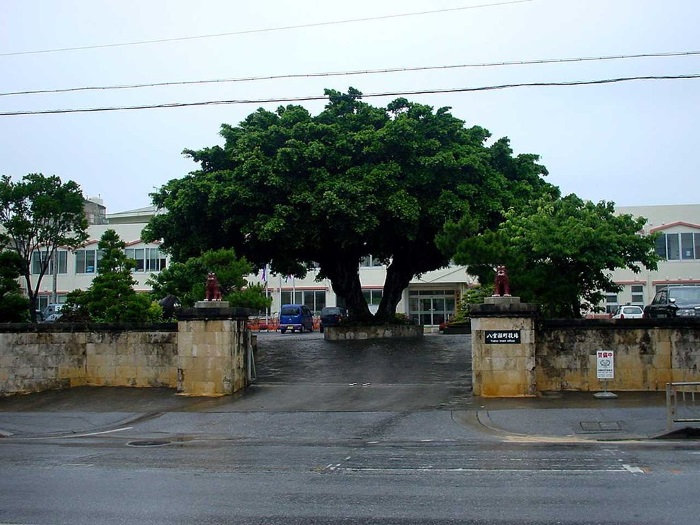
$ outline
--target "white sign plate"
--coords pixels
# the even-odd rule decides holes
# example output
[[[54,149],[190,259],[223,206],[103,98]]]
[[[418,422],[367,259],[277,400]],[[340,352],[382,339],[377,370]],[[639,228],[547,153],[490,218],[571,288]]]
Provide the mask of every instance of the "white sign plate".
[[[614,352],[611,350],[597,350],[597,379],[614,379]]]

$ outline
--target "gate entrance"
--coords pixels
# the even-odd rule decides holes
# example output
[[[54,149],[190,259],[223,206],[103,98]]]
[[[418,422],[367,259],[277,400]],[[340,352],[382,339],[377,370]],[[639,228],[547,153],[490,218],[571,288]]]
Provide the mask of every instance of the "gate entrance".
[[[339,341],[326,341],[320,333],[298,333],[260,332],[257,337],[257,349],[255,361],[257,379],[246,391],[236,405],[241,411],[250,407],[281,411],[357,411],[458,410],[465,409],[471,404],[472,390],[471,355],[471,336],[431,334],[416,338],[393,338]]]

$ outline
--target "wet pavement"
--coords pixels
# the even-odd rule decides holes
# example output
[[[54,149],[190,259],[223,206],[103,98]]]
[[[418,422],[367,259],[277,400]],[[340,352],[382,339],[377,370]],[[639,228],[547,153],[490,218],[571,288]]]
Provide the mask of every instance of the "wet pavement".
[[[108,432],[137,425],[154,432],[171,417],[177,417],[180,427],[189,426],[193,433],[205,428],[214,433],[224,432],[235,413],[238,422],[242,421],[240,414],[263,413],[260,420],[284,420],[283,414],[320,412],[357,413],[346,420],[361,424],[361,414],[396,413],[404,415],[417,412],[448,411],[447,418],[436,415],[439,420],[457,422],[469,435],[510,440],[602,440],[649,439],[667,433],[665,393],[618,393],[618,399],[597,399],[590,393],[571,392],[547,394],[537,398],[496,399],[472,397],[470,339],[468,335],[427,335],[421,339],[394,339],[367,341],[327,342],[318,333],[306,334],[260,333],[256,358],[256,381],[244,392],[221,398],[197,398],[178,396],[170,389],[141,389],[90,387],[0,398],[0,437],[49,436]]]
[[[178,397],[173,389],[83,387],[61,391],[0,398],[0,523],[70,523],[74,524],[173,523],[323,524],[338,523],[488,524],[652,525],[696,522],[692,501],[700,477],[697,441],[647,441],[666,426],[662,394],[620,394],[617,400],[599,400],[582,393],[549,394],[535,399],[488,399],[471,396],[469,336],[429,335],[420,340],[325,342],[319,334],[260,334],[256,383],[234,396],[211,398]]]
[[[430,334],[418,339],[410,338],[340,341],[325,341],[320,333],[284,334],[262,332],[258,336],[258,377],[260,383],[344,383],[348,382],[390,384],[435,384],[443,382],[458,383],[471,392],[471,338],[467,335],[452,335]]]

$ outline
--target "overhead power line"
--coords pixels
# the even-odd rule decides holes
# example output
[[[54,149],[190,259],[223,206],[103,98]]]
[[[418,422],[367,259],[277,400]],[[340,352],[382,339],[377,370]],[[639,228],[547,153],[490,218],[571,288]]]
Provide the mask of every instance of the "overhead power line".
[[[11,56],[52,53],[119,47],[166,43],[172,42],[223,37],[259,33],[284,31],[307,28],[356,23],[369,21],[418,16],[492,7],[531,2],[536,0],[509,0],[498,2],[475,5],[407,13],[396,14],[350,19],[266,28],[254,29],[212,34],[168,38],[116,43],[36,50],[0,53],[0,56]]]
[[[288,74],[217,79],[147,83],[101,86],[93,86],[19,91],[0,93],[0,97],[9,96],[86,91],[100,91],[190,85],[198,85],[222,83],[236,83],[267,80],[366,75],[408,72],[470,68],[533,65],[603,61],[646,58],[664,58],[700,55],[700,51],[683,51],[679,52],[664,52],[623,55],[611,55],[596,57],[584,57],[541,59],[529,60],[430,66],[400,67],[364,70]]]
[[[404,96],[428,94],[439,94],[473,92],[499,90],[526,87],[554,87],[597,85],[635,81],[699,79],[700,74],[686,75],[640,76],[578,81],[550,82],[518,83],[476,87],[400,91],[364,94],[361,98],[373,98],[391,96]],[[238,105],[312,101],[325,100],[327,96],[316,96],[286,97],[259,99],[240,99],[194,102],[182,102],[144,105],[86,108],[38,110],[28,111],[0,112],[0,116],[43,115],[52,114],[81,113],[153,109],[221,105]]]

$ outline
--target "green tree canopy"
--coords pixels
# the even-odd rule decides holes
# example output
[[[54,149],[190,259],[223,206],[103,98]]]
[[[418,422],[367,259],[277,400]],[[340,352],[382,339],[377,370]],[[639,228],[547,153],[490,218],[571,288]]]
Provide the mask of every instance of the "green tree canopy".
[[[98,272],[87,291],[75,291],[70,293],[62,311],[66,319],[81,319],[98,322],[155,322],[162,318],[162,309],[156,304],[152,302],[148,294],[138,294],[133,287],[136,283],[131,273],[136,264],[134,260],[127,257],[124,251],[125,245],[114,229],[107,229],[97,244],[102,256],[98,263]]]
[[[154,296],[160,298],[170,295],[178,297],[182,306],[192,306],[197,301],[205,300],[206,291],[206,280],[209,272],[215,272],[224,299],[233,306],[253,309],[257,311],[264,310],[270,306],[271,298],[266,297],[264,288],[258,285],[250,285],[244,277],[252,272],[252,266],[244,258],[238,259],[233,249],[221,249],[204,252],[201,256],[189,258],[185,263],[175,262],[171,263],[167,268],[149,278],[148,283],[152,288]]]
[[[21,292],[21,289],[17,281],[21,274],[23,265],[21,257],[16,252],[3,249],[0,253],[0,322],[17,322],[26,321],[28,314],[27,310],[29,301]]]
[[[232,247],[259,268],[268,263],[274,273],[302,276],[313,261],[320,266],[319,278],[329,278],[336,294],[343,299],[354,318],[372,317],[361,290],[358,267],[361,257],[370,255],[388,264],[383,296],[376,315],[381,321],[393,317],[402,292],[414,276],[446,266],[450,257],[436,246],[435,237],[446,221],[459,221],[473,232],[499,224],[503,210],[558,190],[542,180],[546,170],[535,155],[514,155],[506,138],[487,145],[490,133],[481,127],[465,128],[464,122],[452,116],[446,107],[438,110],[400,98],[381,109],[362,102],[360,91],[350,88],[347,94],[326,89],[330,101],[319,115],[313,116],[301,106],[289,105],[274,112],[258,109],[237,126],[222,125],[224,145],[185,151],[201,168],[183,178],[172,180],[151,196],[155,205],[166,212],[154,217],[143,234],[147,240],[163,239],[163,247],[181,262],[206,250]]]
[[[647,219],[626,215],[616,215],[613,203],[603,201],[597,204],[570,195],[559,199],[545,198],[538,200],[525,210],[511,210],[506,215],[506,219],[497,229],[486,231],[475,236],[465,238],[457,225],[448,226],[437,242],[446,249],[456,251],[455,261],[468,266],[470,273],[478,276],[481,282],[492,283],[496,264],[505,264],[508,268],[512,293],[521,296],[524,300],[540,304],[544,314],[554,317],[580,317],[583,309],[595,308],[602,300],[606,291],[616,291],[621,288],[611,280],[611,272],[618,268],[628,268],[638,273],[643,266],[651,270],[656,270],[655,237],[640,234]]]
[[[80,187],[73,181],[62,183],[59,177],[34,173],[24,176],[21,181],[13,182],[9,176],[1,176],[0,181],[0,226],[4,227],[8,247],[18,254],[22,262],[21,274],[24,278],[29,299],[29,315],[31,320],[36,321],[37,296],[42,281],[47,272],[59,246],[74,249],[82,245],[87,239],[87,222],[84,212],[84,200]],[[32,257],[35,252],[39,254],[39,273],[35,275],[32,283]]]

